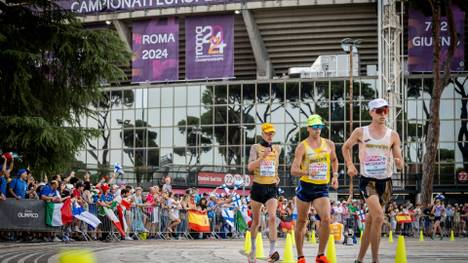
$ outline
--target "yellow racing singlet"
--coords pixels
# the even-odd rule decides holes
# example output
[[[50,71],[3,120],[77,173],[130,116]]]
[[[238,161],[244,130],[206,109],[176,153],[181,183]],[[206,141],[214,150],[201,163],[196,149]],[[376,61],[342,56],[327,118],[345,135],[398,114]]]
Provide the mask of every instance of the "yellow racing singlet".
[[[272,184],[276,183],[276,178],[278,174],[278,167],[279,161],[280,149],[278,145],[273,145],[272,150],[269,155],[262,160],[258,168],[254,170],[254,175],[253,182],[261,184]],[[257,156],[263,156],[266,147],[256,143],[255,147]]]
[[[301,142],[303,145],[305,150],[301,165],[301,170],[306,171],[310,174],[312,171],[316,171],[318,175],[312,176],[301,176],[300,180],[307,183],[320,184],[328,184],[330,181],[330,156],[331,150],[326,140],[321,137],[321,143],[320,147],[313,149],[305,139]]]

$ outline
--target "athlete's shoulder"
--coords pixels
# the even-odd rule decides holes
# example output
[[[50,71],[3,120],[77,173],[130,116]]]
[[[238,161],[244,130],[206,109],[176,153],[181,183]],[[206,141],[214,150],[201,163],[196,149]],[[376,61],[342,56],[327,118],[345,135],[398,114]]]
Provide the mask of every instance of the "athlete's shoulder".
[[[334,147],[335,145],[335,144],[332,140],[326,139],[323,140],[329,145],[327,146]]]

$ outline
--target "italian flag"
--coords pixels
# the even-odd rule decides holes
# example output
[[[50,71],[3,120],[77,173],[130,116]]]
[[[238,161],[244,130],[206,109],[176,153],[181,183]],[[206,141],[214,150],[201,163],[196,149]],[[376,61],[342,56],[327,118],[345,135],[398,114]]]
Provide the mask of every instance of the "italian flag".
[[[104,212],[106,216],[110,219],[118,231],[121,235],[123,237],[127,236],[126,235],[119,220],[113,211],[107,207],[103,207]]]
[[[72,223],[73,221],[72,206],[70,197],[64,201],[64,203],[60,203],[46,202],[46,224],[54,227]]]

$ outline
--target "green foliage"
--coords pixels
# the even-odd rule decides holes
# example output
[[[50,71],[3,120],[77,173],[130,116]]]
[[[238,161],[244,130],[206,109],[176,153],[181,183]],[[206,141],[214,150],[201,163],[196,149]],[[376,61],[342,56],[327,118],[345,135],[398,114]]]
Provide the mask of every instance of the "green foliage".
[[[101,96],[101,83],[112,83],[125,77],[124,73],[118,66],[128,63],[130,56],[116,33],[108,30],[85,30],[73,15],[60,10],[49,0],[42,1],[31,1],[29,5],[10,5],[0,2],[0,89],[3,93],[0,97],[0,115],[2,126],[0,133],[0,147],[4,150],[14,150],[23,156],[24,166],[28,165],[36,172],[51,172],[63,170],[73,158],[77,150],[84,146],[86,139],[97,135],[96,131],[79,128],[80,117],[95,114],[88,106]]]

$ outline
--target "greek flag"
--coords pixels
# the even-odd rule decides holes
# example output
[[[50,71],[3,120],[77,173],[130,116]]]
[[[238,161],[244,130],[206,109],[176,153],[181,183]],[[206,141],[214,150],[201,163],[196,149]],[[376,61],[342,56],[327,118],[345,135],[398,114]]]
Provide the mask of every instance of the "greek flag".
[[[235,223],[234,215],[234,211],[226,208],[222,210],[222,216],[223,218],[229,226],[234,227],[234,221]]]
[[[366,216],[366,214],[364,210],[359,210],[358,213],[359,220],[362,222],[365,222]]]

